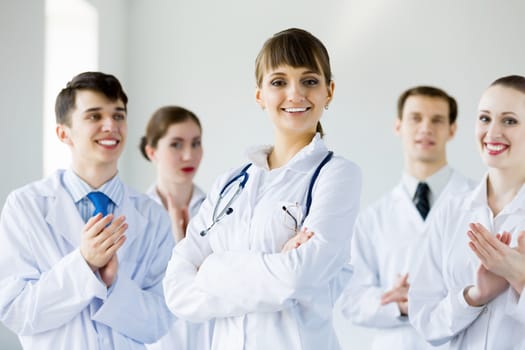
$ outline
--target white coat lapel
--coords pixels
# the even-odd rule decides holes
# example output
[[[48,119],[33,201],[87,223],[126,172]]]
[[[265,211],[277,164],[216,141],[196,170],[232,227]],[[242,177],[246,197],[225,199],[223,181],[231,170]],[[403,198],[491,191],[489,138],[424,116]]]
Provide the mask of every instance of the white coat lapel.
[[[124,195],[121,205],[115,208],[115,217],[122,216],[123,214],[126,218],[125,222],[129,225],[125,233],[126,239],[125,245],[129,245],[133,240],[145,232],[147,227],[148,223],[147,219],[139,212],[135,206],[135,200],[133,200],[134,196],[126,189]]]
[[[85,224],[82,219],[70,195],[60,186],[56,186],[53,194],[48,197],[49,204],[48,205],[49,210],[46,216],[46,220],[52,228],[54,232],[62,236],[75,248],[80,246],[82,229]]]

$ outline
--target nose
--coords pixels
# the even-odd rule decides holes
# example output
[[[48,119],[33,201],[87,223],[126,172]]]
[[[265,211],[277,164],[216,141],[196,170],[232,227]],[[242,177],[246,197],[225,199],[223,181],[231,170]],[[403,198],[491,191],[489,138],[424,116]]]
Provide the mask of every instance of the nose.
[[[102,130],[106,132],[112,132],[116,130],[117,126],[117,121],[116,121],[111,117],[107,117],[102,120]]]
[[[491,139],[494,139],[500,137],[502,133],[501,130],[501,128],[499,124],[494,122],[491,122],[488,126],[486,135]]]
[[[428,119],[425,118],[421,123],[421,131],[426,134],[431,134],[433,131],[433,127],[432,120]]]
[[[300,102],[304,101],[305,97],[305,90],[303,86],[298,82],[293,82],[288,85],[288,90],[287,92],[288,96],[288,100],[291,102]]]
[[[186,161],[191,160],[193,156],[193,151],[191,147],[184,147],[182,154],[182,159]]]

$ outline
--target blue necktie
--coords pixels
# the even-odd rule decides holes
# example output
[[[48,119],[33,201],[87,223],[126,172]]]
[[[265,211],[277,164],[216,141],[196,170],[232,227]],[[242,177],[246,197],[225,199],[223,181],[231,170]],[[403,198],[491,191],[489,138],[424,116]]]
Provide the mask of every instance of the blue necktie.
[[[427,216],[430,209],[430,204],[429,199],[430,189],[428,185],[424,182],[419,182],[414,197],[413,201],[423,220],[425,220]]]
[[[95,209],[93,213],[93,216],[97,215],[98,213],[102,213],[103,216],[106,216],[108,213],[108,206],[110,202],[110,198],[103,193],[99,191],[95,191],[87,194],[88,199],[90,199],[94,205]]]

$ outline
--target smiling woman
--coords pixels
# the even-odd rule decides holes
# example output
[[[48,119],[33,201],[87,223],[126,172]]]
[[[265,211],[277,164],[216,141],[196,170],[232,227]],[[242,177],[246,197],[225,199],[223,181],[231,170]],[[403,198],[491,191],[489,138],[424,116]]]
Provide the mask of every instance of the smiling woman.
[[[345,269],[353,224],[358,211],[361,183],[360,169],[353,163],[339,156],[332,156],[321,136],[320,120],[326,107],[331,101],[334,89],[327,51],[322,43],[308,31],[292,28],[278,33],[266,41],[256,59],[256,102],[267,112],[275,130],[273,146],[256,146],[247,151],[249,161],[217,179],[195,218],[190,221],[186,237],[174,249],[164,282],[166,301],[175,316],[192,321],[215,320],[212,348],[217,350],[246,349],[298,349],[307,350],[328,349],[341,349],[332,324],[332,307],[340,291],[340,285],[348,276]],[[228,186],[238,178],[243,185]],[[221,218],[214,213],[226,212]]]
[[[485,177],[474,191],[457,195],[438,211],[429,231],[429,240],[419,272],[415,274],[409,293],[409,313],[412,324],[434,345],[443,344],[450,341],[450,349],[524,349],[525,340],[519,330],[523,329],[525,309],[523,294],[525,283],[525,235],[523,203],[525,199],[525,109],[525,77],[516,75],[503,77],[493,82],[483,94],[479,103],[476,127],[476,137],[482,159],[488,169]]]

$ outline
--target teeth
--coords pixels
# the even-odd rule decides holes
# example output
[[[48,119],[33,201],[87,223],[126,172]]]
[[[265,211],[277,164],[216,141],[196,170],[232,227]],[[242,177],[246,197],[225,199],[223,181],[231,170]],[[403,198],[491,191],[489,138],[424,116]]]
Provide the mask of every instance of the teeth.
[[[302,108],[285,108],[284,110],[287,112],[293,113],[294,112],[304,112],[308,109],[304,107]]]
[[[506,146],[505,145],[497,144],[498,145],[490,144],[486,144],[486,148],[490,151],[500,151],[506,148]]]
[[[112,146],[117,144],[117,141],[115,140],[102,140],[98,141],[99,144],[107,146]]]

